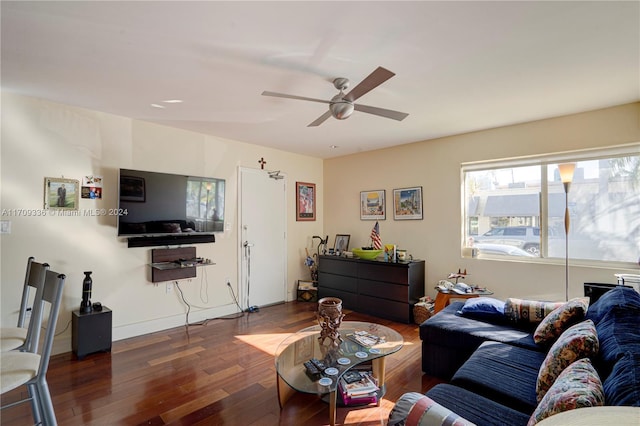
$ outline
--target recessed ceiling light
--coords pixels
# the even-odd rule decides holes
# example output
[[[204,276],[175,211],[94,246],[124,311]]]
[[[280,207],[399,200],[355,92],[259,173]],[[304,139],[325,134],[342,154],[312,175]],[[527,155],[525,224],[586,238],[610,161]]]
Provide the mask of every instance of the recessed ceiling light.
[[[172,104],[175,103],[181,103],[184,101],[177,99],[172,99],[168,100],[165,100],[161,102],[166,103]]]
[[[165,107],[165,106],[153,103],[150,105],[155,108],[157,108],[164,109]]]
[[[335,145],[330,145],[331,150],[332,149],[336,149],[340,147],[336,145]]]

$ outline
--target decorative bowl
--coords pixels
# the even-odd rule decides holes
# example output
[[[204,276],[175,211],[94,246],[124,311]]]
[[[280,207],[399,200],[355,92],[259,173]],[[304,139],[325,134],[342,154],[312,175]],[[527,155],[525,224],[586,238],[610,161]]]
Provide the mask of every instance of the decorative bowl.
[[[358,258],[366,260],[373,260],[383,253],[383,250],[366,250],[359,248],[354,248],[350,251]]]

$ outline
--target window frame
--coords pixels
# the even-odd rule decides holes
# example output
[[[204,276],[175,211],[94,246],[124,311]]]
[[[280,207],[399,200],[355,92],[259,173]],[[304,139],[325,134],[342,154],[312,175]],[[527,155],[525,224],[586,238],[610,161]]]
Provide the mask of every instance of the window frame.
[[[486,171],[529,166],[540,166],[540,210],[539,214],[540,242],[540,257],[532,257],[502,256],[486,254],[479,260],[493,260],[513,262],[552,264],[564,264],[564,258],[548,257],[548,236],[549,214],[548,207],[549,193],[548,166],[566,162],[579,162],[628,156],[640,156],[640,142],[625,144],[601,148],[596,148],[537,155],[468,162],[460,163],[460,201],[461,222],[460,240],[461,254],[463,258],[470,258],[475,256],[474,251],[469,247],[466,235],[471,226],[470,221],[475,218],[476,223],[479,216],[467,216],[467,207],[465,174],[474,171]],[[624,269],[635,269],[639,264],[635,262],[585,259],[568,258],[572,265]]]

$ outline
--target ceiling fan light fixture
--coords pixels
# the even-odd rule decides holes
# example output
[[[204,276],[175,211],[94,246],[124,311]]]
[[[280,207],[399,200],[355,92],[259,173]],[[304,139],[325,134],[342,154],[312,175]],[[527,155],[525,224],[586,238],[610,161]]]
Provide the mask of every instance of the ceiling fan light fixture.
[[[340,95],[333,98],[330,104],[329,108],[334,118],[341,120],[348,118],[352,114],[354,110],[354,105],[353,103],[343,99]]]

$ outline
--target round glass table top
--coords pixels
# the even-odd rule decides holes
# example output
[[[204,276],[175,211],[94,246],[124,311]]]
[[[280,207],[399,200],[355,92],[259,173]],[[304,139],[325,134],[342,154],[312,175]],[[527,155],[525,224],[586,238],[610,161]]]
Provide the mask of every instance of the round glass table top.
[[[328,338],[323,345],[319,339],[321,329],[319,325],[312,326],[299,331],[289,336],[279,344],[276,350],[275,359],[277,374],[292,388],[301,392],[323,394],[336,390],[339,379],[345,372],[357,365],[383,357],[396,352],[403,347],[403,336],[391,328],[374,323],[351,321],[343,321],[339,329],[340,335],[343,340],[339,347],[333,346]],[[304,363],[313,358],[323,361],[326,367],[320,376],[311,377],[307,375]]]

